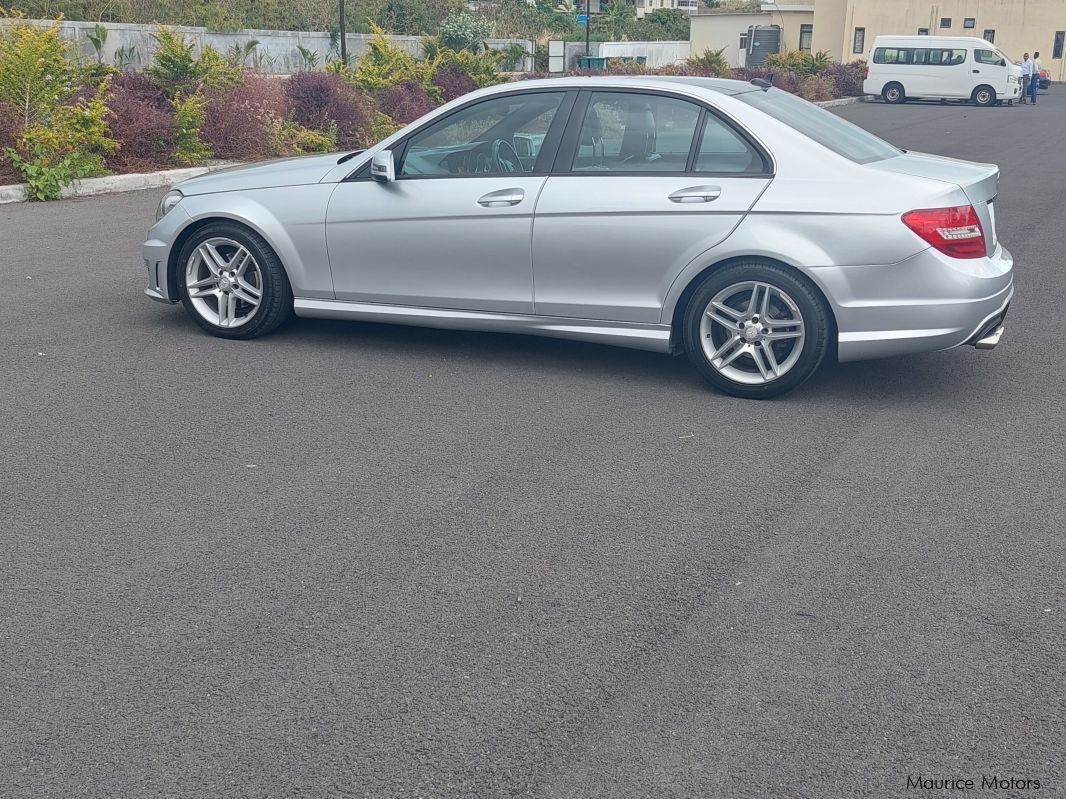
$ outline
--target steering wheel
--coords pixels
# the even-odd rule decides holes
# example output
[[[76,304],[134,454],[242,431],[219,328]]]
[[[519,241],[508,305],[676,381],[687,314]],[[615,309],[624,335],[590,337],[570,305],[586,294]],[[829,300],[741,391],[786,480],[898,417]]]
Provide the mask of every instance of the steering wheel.
[[[492,158],[497,170],[504,173],[523,172],[521,161],[513,144],[503,139],[498,139],[493,142],[492,149]]]

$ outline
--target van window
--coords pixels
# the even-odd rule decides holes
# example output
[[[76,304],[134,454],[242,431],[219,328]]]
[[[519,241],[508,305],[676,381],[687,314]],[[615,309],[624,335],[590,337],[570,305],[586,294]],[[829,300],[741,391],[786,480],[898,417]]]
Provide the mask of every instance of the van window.
[[[998,66],[1003,65],[1003,60],[995,51],[982,49],[977,49],[974,51],[975,61],[978,63],[987,65]]]
[[[856,163],[864,164],[887,159],[900,155],[901,151],[865,130],[829,112],[790,93],[772,87],[769,91],[756,90],[734,95],[736,99],[758,109],[830,150]]]
[[[966,61],[966,50],[960,49],[936,48],[917,48],[913,51],[911,63],[924,65],[949,66],[961,64]]]
[[[876,64],[910,64],[912,52],[911,48],[890,48],[880,47],[875,49],[872,61]]]

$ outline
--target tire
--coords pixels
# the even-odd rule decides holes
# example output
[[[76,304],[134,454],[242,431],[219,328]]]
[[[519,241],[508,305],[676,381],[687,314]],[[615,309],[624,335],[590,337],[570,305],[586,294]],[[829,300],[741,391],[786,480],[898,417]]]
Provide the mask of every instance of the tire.
[[[214,336],[230,339],[249,339],[268,334],[289,320],[293,314],[293,293],[282,263],[270,245],[257,233],[239,224],[228,222],[216,222],[199,229],[182,247],[175,265],[179,296],[187,312],[200,327]]]
[[[817,288],[803,275],[783,266],[757,261],[735,263],[712,271],[693,292],[686,307],[683,325],[685,350],[695,369],[713,386],[724,393],[743,398],[764,399],[778,396],[795,388],[811,377],[821,364],[831,346],[831,310]],[[750,306],[755,295],[755,310]]]
[[[892,104],[899,104],[906,101],[906,95],[903,86],[897,82],[893,82],[886,85],[882,91],[882,97],[885,102]]]
[[[993,106],[996,102],[996,95],[995,90],[991,87],[986,85],[982,85],[975,88],[972,94],[972,101],[977,105],[983,107]]]

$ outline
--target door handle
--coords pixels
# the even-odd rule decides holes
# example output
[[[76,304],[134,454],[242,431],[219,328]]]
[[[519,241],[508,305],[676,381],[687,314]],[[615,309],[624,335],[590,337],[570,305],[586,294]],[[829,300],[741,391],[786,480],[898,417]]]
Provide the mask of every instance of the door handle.
[[[975,74],[980,74],[980,70],[975,69],[971,71]]]
[[[524,198],[525,194],[524,190],[519,188],[509,188],[488,193],[477,200],[478,204],[484,207],[498,207],[513,206],[521,203]]]
[[[697,203],[710,202],[719,198],[721,194],[721,189],[717,186],[697,186],[679,190],[669,195],[668,199],[673,202],[678,203]]]

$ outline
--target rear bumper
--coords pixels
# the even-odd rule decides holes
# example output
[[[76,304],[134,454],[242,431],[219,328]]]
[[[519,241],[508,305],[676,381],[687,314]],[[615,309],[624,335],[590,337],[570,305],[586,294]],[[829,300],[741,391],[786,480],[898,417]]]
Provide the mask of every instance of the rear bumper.
[[[998,245],[992,257],[968,260],[952,259],[930,249],[897,264],[874,267],[839,267],[810,270],[811,276],[820,284],[833,306],[838,328],[838,357],[840,362],[944,350],[965,344],[976,345],[1000,328],[1013,295],[1013,258],[1004,248]]]

